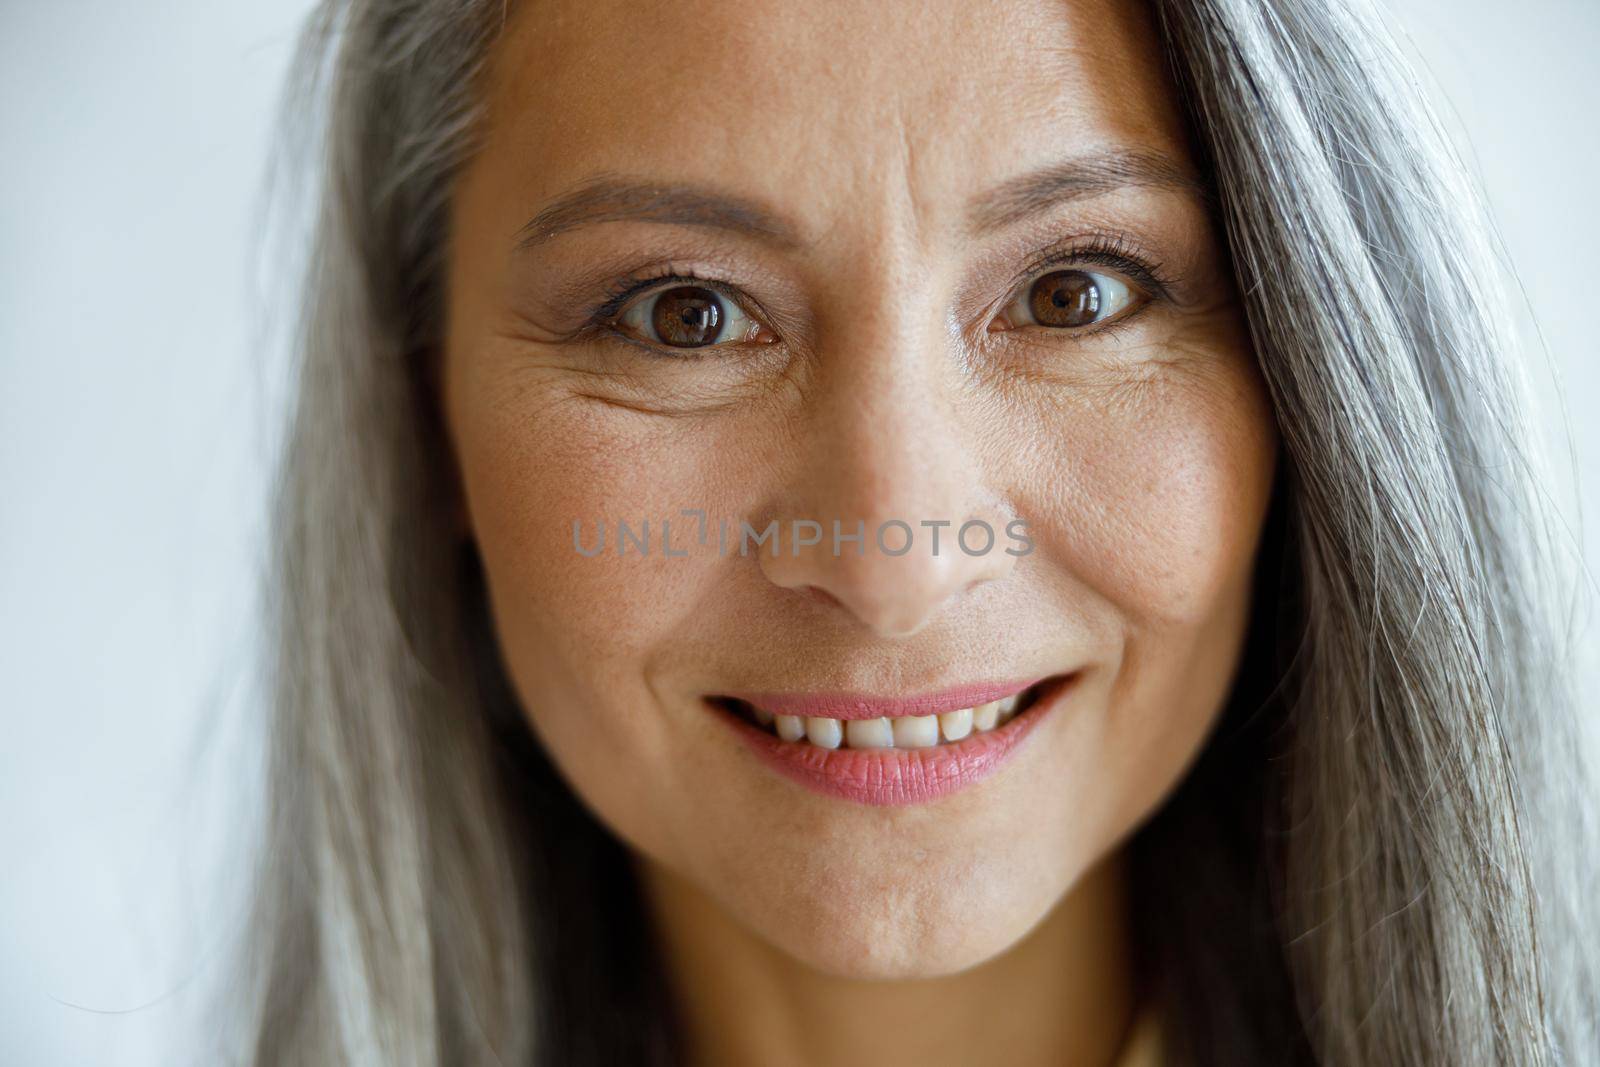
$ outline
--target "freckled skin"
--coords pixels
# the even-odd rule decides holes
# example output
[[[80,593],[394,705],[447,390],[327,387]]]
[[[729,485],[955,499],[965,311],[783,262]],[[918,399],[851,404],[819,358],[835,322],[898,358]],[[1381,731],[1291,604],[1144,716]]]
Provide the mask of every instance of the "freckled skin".
[[[746,1014],[801,1045],[772,990],[797,998],[796,966],[816,980],[882,979],[874,996],[957,988],[947,976],[985,974],[996,989],[1030,958],[1066,990],[1029,978],[1025,987],[1054,997],[1086,1063],[1113,1047],[1127,1008],[1122,941],[1092,931],[1116,928],[1116,851],[1192,762],[1227,694],[1244,635],[1252,563],[1271,487],[1278,440],[1217,234],[1197,199],[1178,191],[1133,187],[1072,204],[975,241],[957,230],[968,198],[1024,171],[1095,148],[1140,148],[1188,161],[1184,135],[1148,24],[1132,5],[1092,2],[740,4],[586,2],[522,4],[493,52],[483,141],[455,192],[443,401],[464,492],[464,523],[482,552],[502,655],[534,729],[580,796],[642,858],[657,912],[685,972],[716,985],[701,945],[738,957]],[[909,691],[1077,669],[1082,683],[999,775],[931,804],[880,809],[813,794],[759,766],[701,700],[736,688]],[[584,558],[572,550],[572,522],[675,518],[683,507],[746,520],[932,518],[1025,518],[1036,550],[1022,559],[853,556]],[[677,357],[579,334],[584,309],[606,296],[604,284],[574,301],[571,281],[607,261],[631,270],[671,261],[747,293],[777,341]],[[1175,293],[1096,333],[987,327],[1041,249],[1090,231],[1122,233],[1165,271]],[[729,232],[629,221],[576,228],[519,255],[516,232],[548,200],[600,172],[713,186],[766,205],[796,224],[800,244],[784,251]],[[694,520],[683,519],[673,541],[688,545]],[[1090,961],[1078,970],[1038,946]]]

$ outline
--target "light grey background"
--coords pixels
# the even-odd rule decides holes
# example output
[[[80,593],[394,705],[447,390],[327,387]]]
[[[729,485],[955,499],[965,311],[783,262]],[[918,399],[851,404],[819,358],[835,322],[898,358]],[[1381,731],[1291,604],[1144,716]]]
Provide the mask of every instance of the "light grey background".
[[[162,1064],[209,1061],[200,1040],[249,874],[246,828],[256,772],[254,595],[263,489],[284,395],[283,312],[274,276],[254,256],[275,98],[305,0],[6,0],[0,4],[0,843],[0,1061],[9,1064]],[[1600,215],[1592,199],[1599,171],[1600,7],[1591,0],[1397,0],[1397,12],[1470,145],[1552,360],[1533,360],[1556,434],[1562,402],[1571,414],[1588,512],[1600,507],[1600,354],[1595,325]],[[1554,485],[1576,526],[1578,501]],[[1600,559],[1600,536],[1589,530],[1589,558]]]

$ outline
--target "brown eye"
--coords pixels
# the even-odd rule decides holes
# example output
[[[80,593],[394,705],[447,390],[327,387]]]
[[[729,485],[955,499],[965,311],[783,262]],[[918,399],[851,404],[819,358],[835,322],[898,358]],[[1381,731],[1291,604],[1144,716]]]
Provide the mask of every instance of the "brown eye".
[[[675,348],[698,348],[743,341],[758,341],[762,332],[758,324],[747,315],[737,303],[714,290],[703,286],[677,285],[656,290],[634,301],[617,316],[617,323],[645,341]]]
[[[1092,324],[1097,320],[1102,302],[1102,293],[1094,277],[1084,271],[1069,270],[1050,273],[1037,280],[1030,290],[1030,306],[1035,322],[1040,325],[1056,327],[1078,327]]]
[[[1143,303],[1147,297],[1116,276],[1099,271],[1080,269],[1054,270],[1039,277],[1005,310],[1003,329],[1032,325],[1061,329],[1084,328],[1102,323],[1115,317],[1129,307]]]
[[[695,287],[679,287],[663,292],[654,298],[651,316],[651,322],[654,333],[663,343],[676,347],[696,347],[713,343],[720,335],[724,327],[725,316],[721,298],[711,290]]]

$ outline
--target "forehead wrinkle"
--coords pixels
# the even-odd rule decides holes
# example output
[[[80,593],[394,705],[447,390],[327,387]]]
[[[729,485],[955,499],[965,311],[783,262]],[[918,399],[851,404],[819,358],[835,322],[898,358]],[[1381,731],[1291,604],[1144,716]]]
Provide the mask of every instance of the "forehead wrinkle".
[[[897,171],[895,178],[904,190],[906,232],[903,237],[914,248],[922,248],[929,225],[929,213],[933,208],[933,200],[922,184],[926,179],[925,173],[919,173],[917,148],[907,112],[907,101],[902,99],[893,117],[897,135]]]
[[[1058,139],[1168,144],[1162,107],[1112,88],[1128,79],[1152,87],[1160,70],[1147,55],[1123,55],[1118,43],[1136,44],[1129,15],[1110,17],[1090,0],[1083,11],[1064,15],[1054,4],[1025,9],[1024,25],[1038,25],[1027,63],[1006,63],[989,78],[949,77],[923,64],[895,67],[895,49],[866,48],[861,56],[888,89],[874,94],[811,100],[801,109],[794,79],[771,81],[770,65],[759,63],[760,47],[719,48],[716,78],[735,96],[759,105],[782,101],[801,134],[760,146],[770,165],[757,174],[736,160],[728,172],[750,179],[737,187],[748,195],[760,189],[766,202],[791,207],[817,242],[848,231],[837,214],[828,219],[808,217],[807,209],[827,205],[843,210],[857,222],[871,217],[870,200],[896,204],[898,239],[926,237],[932,225],[959,234],[961,197],[983,179],[971,170],[985,161],[1032,155],[1026,144],[1002,144],[1006,131],[1032,122]],[[709,193],[731,201],[713,186],[691,185],[670,197],[641,188],[654,180],[646,173],[637,188],[600,190],[588,220],[598,222],[645,217],[681,225],[724,228],[794,247],[797,227],[774,225],[751,205],[713,205]],[[676,94],[631,96],[616,150],[590,154],[602,178],[614,178],[637,157],[651,118],[675,115]],[[808,50],[804,58],[839,77],[862,74],[851,62],[871,35],[839,32],[835,47]],[[1027,199],[1040,200],[1047,182],[1033,174],[1030,188],[1014,177],[1005,209],[994,199],[985,226],[1022,217]],[[556,67],[577,80],[555,79],[586,102],[602,99],[572,50],[555,49]],[[581,106],[539,108],[544,141],[559,142],[569,125],[584,126]],[[577,219],[542,213],[516,234],[520,245],[536,244],[578,224]],[[508,63],[529,97],[548,93],[552,63]],[[686,175],[684,153],[663,143],[673,177],[692,178],[707,156],[728,147],[720,140],[702,149]],[[729,25],[742,46],[745,34],[763,42],[753,21],[735,20]],[[796,186],[779,189],[768,179],[791,169],[808,177]],[[816,149],[851,141],[861,150],[838,153]],[[898,127],[886,136],[872,128],[886,120]],[[889,196],[885,180],[902,184],[899,195]],[[775,18],[793,19],[793,9],[780,8]],[[1070,180],[1055,182],[1057,193],[1075,186]],[[787,203],[792,192],[803,192],[805,202]],[[768,92],[746,95],[759,82]],[[827,24],[848,22],[841,13]]]

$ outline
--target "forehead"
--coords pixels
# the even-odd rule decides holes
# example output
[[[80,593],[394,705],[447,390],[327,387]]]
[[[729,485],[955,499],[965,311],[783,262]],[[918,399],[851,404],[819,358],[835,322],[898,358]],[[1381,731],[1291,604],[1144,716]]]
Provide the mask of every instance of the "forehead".
[[[513,149],[530,194],[547,194],[600,172],[713,184],[788,207],[809,227],[836,224],[839,213],[880,209],[886,196],[909,197],[929,224],[942,224],[973,191],[1067,156],[1107,147],[1132,147],[1187,159],[1181,123],[1147,9],[1127,0],[825,0],[531,0],[520,5],[494,50],[488,84],[489,142]]]

